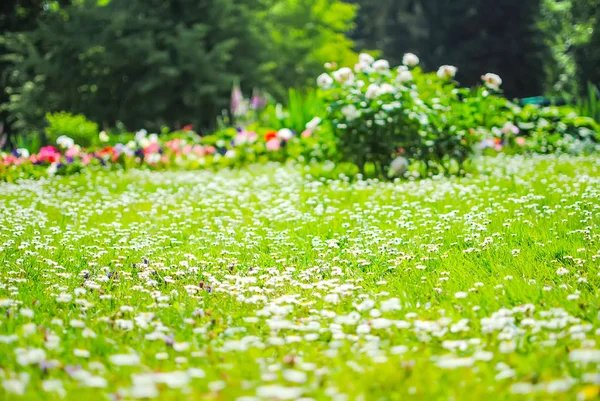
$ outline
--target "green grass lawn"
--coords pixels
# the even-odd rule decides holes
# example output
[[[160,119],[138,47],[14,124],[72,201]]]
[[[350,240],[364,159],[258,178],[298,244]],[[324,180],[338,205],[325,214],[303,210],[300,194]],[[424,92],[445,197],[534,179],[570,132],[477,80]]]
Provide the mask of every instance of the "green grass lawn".
[[[465,177],[388,182],[310,179],[298,168],[273,165],[238,171],[151,172],[147,171],[101,173],[0,185],[0,382],[0,400],[64,399],[75,400],[155,398],[163,400],[409,400],[591,399],[597,396],[600,383],[599,309],[600,225],[600,159],[591,157],[484,158],[478,173]]]

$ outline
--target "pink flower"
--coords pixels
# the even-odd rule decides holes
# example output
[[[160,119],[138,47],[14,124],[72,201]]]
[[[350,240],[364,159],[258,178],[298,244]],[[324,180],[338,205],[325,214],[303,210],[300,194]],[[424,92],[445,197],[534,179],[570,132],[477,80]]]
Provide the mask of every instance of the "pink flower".
[[[310,137],[311,135],[312,137],[312,130],[308,129],[304,130],[301,134],[301,137],[306,138]]]
[[[250,131],[252,132],[242,131],[241,131],[234,137],[233,142],[234,146],[238,146],[246,144],[251,144],[255,142],[259,136],[255,133],[257,132]]]
[[[160,150],[160,145],[156,142],[151,142],[148,146],[143,149],[144,154],[147,155],[154,153],[158,153]]]
[[[37,158],[39,161],[44,162],[54,163],[59,161],[61,157],[61,155],[59,151],[53,146],[47,146],[41,148],[39,154],[38,152]]]
[[[81,161],[83,165],[88,165],[91,161],[93,158],[93,156],[89,154],[83,154],[81,158]]]
[[[231,96],[231,102],[230,109],[233,115],[237,115],[240,111],[241,107],[240,106],[244,99],[242,92],[238,83],[235,83],[233,86]]]
[[[4,164],[6,165],[10,165],[16,162],[17,160],[17,158],[16,157],[11,155],[7,155],[4,160]]]
[[[205,149],[206,154],[214,154],[216,152],[216,148],[213,146],[207,146]]]
[[[270,151],[276,151],[280,149],[281,144],[279,139],[275,138],[266,142],[266,149]]]
[[[196,156],[200,157],[205,156],[206,152],[206,150],[203,146],[199,145],[194,145],[192,149],[193,152]]]
[[[81,151],[81,149],[79,146],[75,145],[74,145],[65,152],[65,156],[73,159],[79,155]]]
[[[511,133],[515,135],[519,133],[519,129],[516,125],[511,122],[506,122],[508,123],[505,123],[502,129],[502,133],[506,134],[504,135]]]
[[[249,145],[250,144],[255,143],[258,138],[258,136],[256,132],[252,131],[246,133]]]
[[[170,148],[171,150],[176,151],[180,149],[180,145],[181,141],[180,139],[174,139],[172,140],[167,142],[163,145],[167,148]]]
[[[526,141],[525,137],[517,137],[516,139],[516,143],[521,146],[524,146],[526,142]]]
[[[183,147],[182,152],[184,155],[188,155],[189,154],[192,152],[192,145],[187,145]]]
[[[235,136],[233,140],[233,144],[234,146],[238,146],[246,144],[248,141],[247,135],[245,131],[241,131],[243,132],[240,132]]]
[[[502,151],[502,144],[498,143],[497,142],[494,146],[494,149],[499,152]]]

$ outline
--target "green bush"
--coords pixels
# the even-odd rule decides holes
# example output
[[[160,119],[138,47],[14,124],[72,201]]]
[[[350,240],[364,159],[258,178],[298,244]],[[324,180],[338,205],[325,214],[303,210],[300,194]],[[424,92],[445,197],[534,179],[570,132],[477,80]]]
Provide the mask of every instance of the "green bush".
[[[46,134],[48,139],[52,145],[56,145],[56,140],[61,136],[66,136],[74,140],[75,143],[85,148],[98,143],[99,131],[97,124],[88,120],[82,115],[75,115],[65,112],[58,113],[49,113],[45,115],[49,125],[46,129]]]
[[[540,107],[529,105],[520,109],[516,108],[515,120],[521,135],[528,139],[526,149],[538,153],[552,153],[558,151],[571,152],[586,148],[597,142],[600,127],[592,118],[580,116],[570,107]]]
[[[500,152],[511,154],[520,153],[587,153],[600,149],[598,142],[600,130],[600,126],[593,118],[579,115],[571,106],[554,106],[542,107],[530,104],[522,107],[507,102],[507,108],[500,111],[493,125],[480,128],[484,139],[479,146],[486,154],[494,154]]]

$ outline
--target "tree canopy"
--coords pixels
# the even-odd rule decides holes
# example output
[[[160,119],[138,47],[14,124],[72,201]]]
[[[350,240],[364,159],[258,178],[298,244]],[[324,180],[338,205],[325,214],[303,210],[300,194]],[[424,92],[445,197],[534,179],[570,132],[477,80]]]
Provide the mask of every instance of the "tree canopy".
[[[12,66],[6,79],[10,101],[3,106],[13,118],[16,128],[30,129],[43,126],[45,112],[65,110],[83,114],[103,125],[112,125],[119,121],[132,128],[196,124],[200,127],[210,127],[229,102],[229,92],[234,82],[240,82],[247,91],[257,86],[276,96],[284,93],[288,86],[306,86],[322,69],[324,63],[332,59],[341,63],[352,54],[352,42],[343,35],[352,27],[354,7],[336,0],[204,0],[114,0],[99,4],[97,0],[82,0],[39,15],[34,29],[23,32],[10,32],[3,38]]]

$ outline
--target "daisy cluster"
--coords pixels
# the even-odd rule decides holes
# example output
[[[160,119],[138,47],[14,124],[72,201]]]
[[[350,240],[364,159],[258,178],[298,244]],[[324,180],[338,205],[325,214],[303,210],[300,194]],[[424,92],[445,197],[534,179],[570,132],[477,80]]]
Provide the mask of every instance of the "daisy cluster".
[[[518,399],[593,399],[600,391],[600,333],[598,296],[600,257],[600,161],[595,157],[551,156],[482,158],[477,175],[389,182],[367,179],[312,180],[300,168],[273,164],[241,170],[179,172],[140,170],[84,173],[80,176],[0,183],[0,394],[9,399],[227,399],[242,401],[282,400],[461,399]]]

